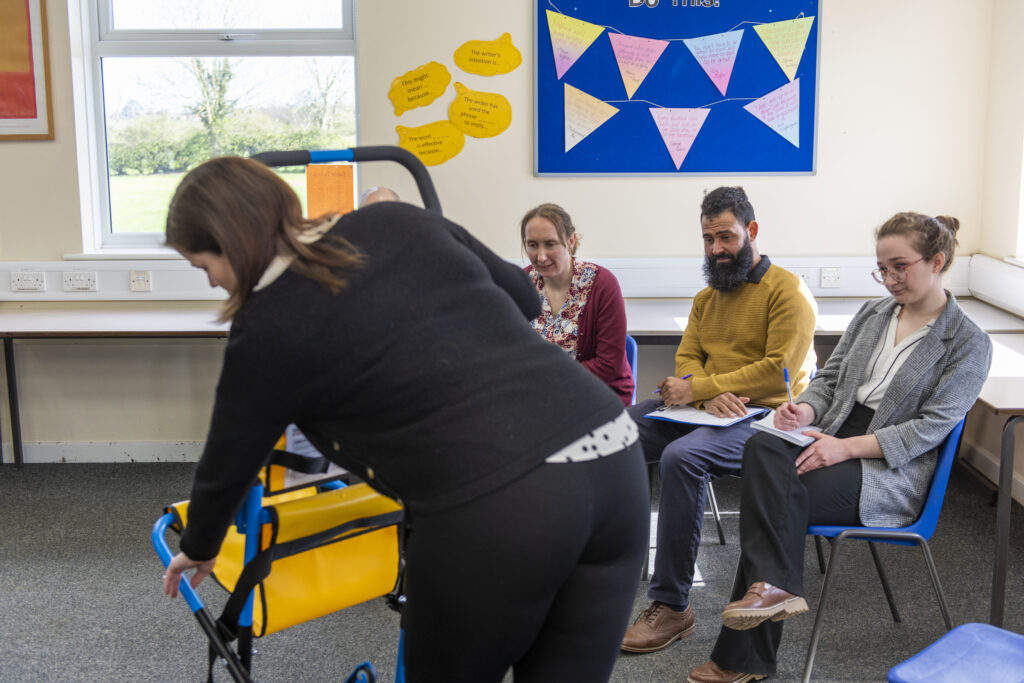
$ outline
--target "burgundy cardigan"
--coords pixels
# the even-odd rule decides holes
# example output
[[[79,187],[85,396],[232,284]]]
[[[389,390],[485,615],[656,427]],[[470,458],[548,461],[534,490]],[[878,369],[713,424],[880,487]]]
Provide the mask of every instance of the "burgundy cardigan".
[[[634,389],[632,374],[625,352],[625,341],[627,333],[627,326],[624,303],[619,284],[612,272],[595,264],[596,274],[586,305],[579,312],[576,360],[609,386],[626,406],[631,405]],[[526,272],[533,271],[532,266],[526,266]]]

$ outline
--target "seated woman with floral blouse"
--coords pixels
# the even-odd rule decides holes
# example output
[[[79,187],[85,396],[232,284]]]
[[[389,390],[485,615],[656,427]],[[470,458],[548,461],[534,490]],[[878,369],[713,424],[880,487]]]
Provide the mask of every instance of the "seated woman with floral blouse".
[[[542,312],[531,324],[547,340],[558,345],[609,386],[626,406],[631,403],[634,387],[631,370],[625,353],[626,323],[624,304],[619,285],[611,271],[575,257],[579,237],[568,213],[558,205],[545,203],[527,212],[521,222],[521,238],[531,265],[526,268],[541,296]]]

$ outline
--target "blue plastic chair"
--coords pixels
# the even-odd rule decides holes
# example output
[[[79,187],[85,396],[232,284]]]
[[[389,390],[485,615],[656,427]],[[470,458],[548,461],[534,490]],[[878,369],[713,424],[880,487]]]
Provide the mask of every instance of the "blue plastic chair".
[[[828,596],[843,541],[850,539],[868,541],[894,621],[901,621],[874,543],[879,542],[900,545],[916,545],[921,546],[947,631],[953,628],[937,572],[928,543],[936,528],[950,475],[964,425],[963,418],[947,436],[940,446],[935,470],[928,494],[919,517],[913,524],[900,528],[813,525],[808,527],[808,535],[833,539],[831,551],[818,603],[818,608],[804,670],[803,679],[805,683],[809,681],[824,619]]]
[[[638,363],[638,347],[637,343],[633,337],[627,334],[625,342],[625,349],[626,357],[631,369],[634,388],[631,404],[636,404],[637,369]]]
[[[887,675],[887,683],[960,683],[964,681],[984,680],[990,683],[1019,683],[1024,675],[1024,636],[988,624],[978,623],[967,623],[954,628],[919,653],[890,669]]]

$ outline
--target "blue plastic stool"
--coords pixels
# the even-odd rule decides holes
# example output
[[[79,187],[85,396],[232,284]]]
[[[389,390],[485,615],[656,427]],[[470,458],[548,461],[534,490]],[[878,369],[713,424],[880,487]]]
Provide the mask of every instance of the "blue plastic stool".
[[[1024,636],[985,623],[967,623],[954,628],[922,651],[889,670],[887,677],[888,683],[961,683],[965,681],[974,681],[992,683],[1019,683],[1024,677]]]

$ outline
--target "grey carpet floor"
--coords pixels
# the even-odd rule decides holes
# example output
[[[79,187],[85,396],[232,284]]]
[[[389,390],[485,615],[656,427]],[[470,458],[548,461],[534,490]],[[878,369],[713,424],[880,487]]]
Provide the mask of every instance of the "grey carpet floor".
[[[199,681],[205,678],[206,641],[184,604],[167,600],[160,593],[162,569],[148,542],[149,530],[164,505],[187,496],[192,464],[70,465],[0,466],[0,681]],[[944,630],[921,553],[913,548],[883,546],[881,550],[904,622],[897,624],[891,619],[866,547],[855,542],[844,552],[815,669],[815,681],[883,681],[887,670],[939,637]],[[383,682],[393,680],[399,616],[377,599],[258,640],[253,670],[259,681],[342,681],[357,663],[371,659]],[[943,515],[932,546],[955,624],[988,618],[995,516],[990,489],[959,465],[954,471]],[[698,565],[706,581],[692,592],[698,627],[692,636],[656,654],[620,656],[612,680],[622,682],[685,681],[687,671],[707,660],[718,631],[718,614],[727,599],[738,554],[738,480],[724,479],[716,485],[730,543],[719,545],[710,516],[706,521]],[[787,621],[776,680],[800,680],[821,583],[811,542],[807,543],[806,585],[812,613]],[[1006,628],[1024,632],[1024,597],[1018,591],[1024,577],[1024,514],[1014,504]],[[225,594],[209,580],[199,590],[205,601],[219,609]],[[635,614],[647,606],[646,584],[638,581]],[[483,604],[478,613],[466,618],[494,618]],[[230,680],[223,671],[216,680]]]

